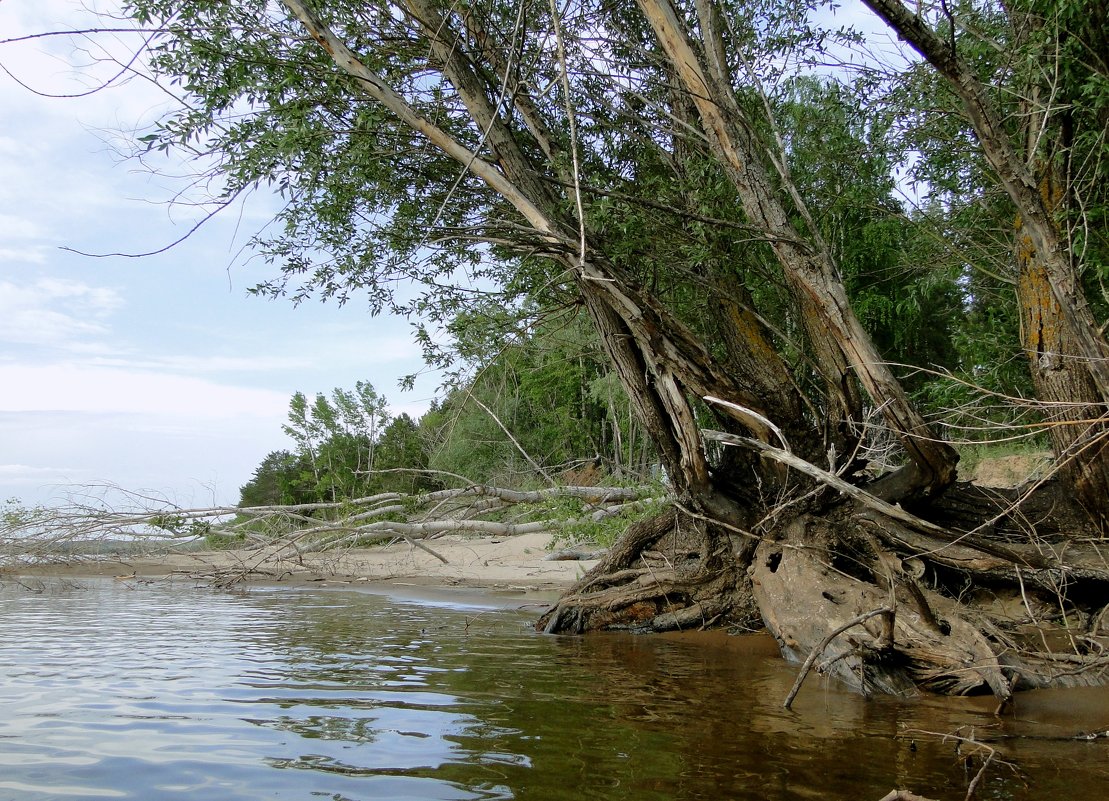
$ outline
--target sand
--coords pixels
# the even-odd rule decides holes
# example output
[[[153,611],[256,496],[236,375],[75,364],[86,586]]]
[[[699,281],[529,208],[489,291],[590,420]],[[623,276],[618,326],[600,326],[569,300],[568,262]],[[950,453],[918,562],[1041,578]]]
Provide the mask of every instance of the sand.
[[[131,557],[43,564],[12,569],[9,574],[33,576],[109,576],[121,579],[172,578],[228,584],[234,583],[315,584],[322,586],[379,584],[420,587],[454,587],[501,592],[505,591],[553,598],[594,565],[596,561],[549,561],[551,535],[538,533],[506,538],[446,536],[422,542],[445,559],[445,563],[433,555],[406,542],[379,547],[331,553],[304,554],[297,558],[276,559],[267,551],[217,551],[154,557]]]

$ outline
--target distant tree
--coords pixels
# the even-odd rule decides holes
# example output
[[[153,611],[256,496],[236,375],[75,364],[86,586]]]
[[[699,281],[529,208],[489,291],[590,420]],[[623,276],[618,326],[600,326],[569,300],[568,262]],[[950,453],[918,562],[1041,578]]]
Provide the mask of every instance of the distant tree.
[[[286,450],[280,450],[269,453],[255,470],[251,479],[240,488],[239,506],[256,506],[285,505],[309,502],[316,499],[315,481],[304,456],[294,454]]]
[[[288,423],[284,425],[282,430],[294,441],[297,455],[305,459],[310,467],[313,479],[318,484],[320,477],[320,469],[318,463],[319,447],[325,435],[325,431],[317,419],[314,406],[311,410],[305,395],[298,391],[292,397],[289,404]]]
[[[441,483],[434,477],[424,472],[428,466],[428,443],[419,424],[406,413],[402,413],[391,420],[383,430],[377,443],[372,484],[375,489],[413,494],[427,491],[440,487]],[[393,470],[397,472],[382,472]]]
[[[329,395],[318,393],[311,405],[304,393],[298,391],[290,398],[288,421],[281,429],[294,441],[294,452],[276,451],[267,455],[251,480],[241,490],[241,505],[280,503],[309,503],[315,501],[334,501],[366,495],[373,490],[372,473],[378,441],[389,418],[387,399],[377,393],[369,382],[358,381],[353,391],[335,387]]]
[[[337,388],[333,389],[329,398],[322,393],[318,394],[310,412],[311,420],[322,437],[318,451],[317,492],[322,499],[336,500],[366,494],[370,489],[369,473],[373,470],[376,444],[382,428],[388,420],[387,399],[378,394],[369,382],[358,381],[353,391]]]

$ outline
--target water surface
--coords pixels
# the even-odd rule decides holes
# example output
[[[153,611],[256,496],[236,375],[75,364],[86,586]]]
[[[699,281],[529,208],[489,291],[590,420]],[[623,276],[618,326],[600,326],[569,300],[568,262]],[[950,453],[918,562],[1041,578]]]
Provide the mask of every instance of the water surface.
[[[963,799],[970,773],[945,732],[999,738],[1000,756],[1017,762],[1022,772],[992,766],[978,798],[1104,797],[1109,781],[1109,741],[1041,740],[1109,727],[1109,691],[1023,694],[1014,716],[998,722],[988,699],[867,700],[812,678],[789,713],[780,707],[796,671],[775,657],[763,638],[591,636],[577,639],[532,634],[533,610],[499,609],[461,597],[433,601],[364,592],[267,588],[228,592],[175,583],[128,583],[104,579],[25,586],[6,579],[0,591],[0,801],[98,798],[139,800],[362,799],[877,799],[896,786],[941,799]]]

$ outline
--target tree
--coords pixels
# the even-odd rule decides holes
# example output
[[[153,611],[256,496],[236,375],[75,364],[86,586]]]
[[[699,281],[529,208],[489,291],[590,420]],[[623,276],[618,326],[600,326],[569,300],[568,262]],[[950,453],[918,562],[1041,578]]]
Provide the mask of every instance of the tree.
[[[405,412],[392,419],[384,429],[377,443],[375,465],[377,472],[373,478],[373,486],[385,492],[400,492],[408,494],[415,494],[438,488],[438,484],[425,472],[428,467],[428,443],[418,423]]]
[[[297,503],[358,497],[370,494],[377,443],[389,418],[387,399],[377,393],[369,382],[358,381],[353,391],[335,387],[329,396],[318,392],[312,405],[301,391],[296,392],[290,400],[288,422],[282,429],[294,442],[295,453],[280,451],[270,453],[256,471],[253,480],[242,488],[242,505],[259,505],[261,497],[272,498],[266,503]]]
[[[1107,120],[1104,110],[1109,84],[1109,64],[1105,56],[1105,9],[1095,3],[1092,14],[1080,13],[1072,3],[1015,2],[1001,21],[1009,38],[1006,49],[1030,68],[1017,67],[1008,82],[1019,100],[1010,115],[987,88],[991,75],[981,76],[965,53],[966,38],[956,34],[965,22],[977,23],[991,11],[940,9],[938,25],[896,0],[865,0],[866,4],[919,53],[947,83],[958,98],[994,178],[1011,201],[1015,214],[1015,254],[1022,337],[1038,399],[1055,408],[1049,416],[1054,447],[1077,497],[1099,525],[1104,525],[1109,487],[1109,457],[1102,418],[1109,399],[1109,347],[1083,289],[1082,230],[1089,227],[1089,204],[1100,189]],[[1043,65],[1064,64],[1059,70]],[[1090,101],[1092,114],[1082,108]]]
[[[269,453],[255,470],[251,479],[240,488],[239,506],[265,506],[308,502],[311,496],[306,495],[301,485],[301,476],[303,469],[300,458],[285,449]]]
[[[310,410],[306,396],[298,391],[291,399],[287,425],[283,426],[283,431],[295,442],[297,455],[308,461],[311,471],[311,477],[314,484],[318,484],[320,479],[320,469],[318,463],[319,445],[324,436],[324,431],[314,413],[315,409]]]
[[[778,113],[786,104],[769,87],[789,82],[779,70],[785,56],[817,52],[832,34],[808,23],[808,4],[638,1],[637,6],[584,2],[562,8],[538,2],[237,2],[135,0],[131,13],[156,32],[150,55],[156,71],[188,88],[189,105],[149,136],[152,147],[201,149],[214,160],[228,195],[265,182],[287,198],[280,233],[258,245],[282,270],[262,291],[341,297],[366,289],[374,308],[417,309],[450,320],[475,293],[455,276],[468,269],[498,295],[481,301],[526,318],[530,302],[583,309],[672,486],[675,504],[661,516],[632,526],[608,558],[541,621],[548,631],[627,627],[658,629],[762,618],[791,657],[826,648],[830,671],[858,686],[902,693],[919,685],[951,692],[989,691],[1007,700],[1016,674],[1024,686],[1098,681],[1105,661],[1090,653],[1041,653],[984,604],[958,605],[951,598],[979,580],[1037,596],[1036,625],[1080,617],[1099,636],[1095,599],[1109,572],[1093,551],[1074,545],[1065,554],[1027,542],[1008,503],[953,489],[957,453],[930,427],[860,319],[847,279],[865,277],[864,259],[829,240],[827,182],[795,179],[802,139],[787,140]],[[1104,402],[1109,376],[1103,343],[1051,213],[1011,149],[980,82],[945,39],[894,1],[869,2],[918,47],[961,97],[998,181],[1019,211],[1082,369]],[[903,464],[875,478],[868,474],[868,432],[878,427],[898,444]],[[308,413],[303,397],[290,424],[322,471],[314,424],[329,425],[325,407]],[[423,293],[408,307],[390,289],[400,277],[422,282]],[[847,237],[878,222],[840,213]],[[867,255],[898,247],[878,236]]]

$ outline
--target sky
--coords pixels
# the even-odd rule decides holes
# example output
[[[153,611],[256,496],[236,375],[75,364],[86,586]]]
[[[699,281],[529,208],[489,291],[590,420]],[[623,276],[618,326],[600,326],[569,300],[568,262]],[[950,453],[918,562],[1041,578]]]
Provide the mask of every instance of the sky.
[[[0,315],[0,503],[16,497],[24,504],[49,504],[107,485],[155,495],[184,506],[236,503],[240,487],[267,453],[291,444],[281,430],[294,391],[312,395],[367,380],[389,399],[392,410],[417,416],[427,408],[438,384],[433,373],[420,378],[413,393],[398,389],[399,377],[418,371],[422,364],[407,321],[371,315],[357,299],[345,305],[275,301],[248,296],[247,288],[273,275],[273,268],[243,250],[248,238],[272,219],[273,200],[261,195],[219,216],[181,244],[157,256],[92,258],[64,250],[70,248],[90,253],[143,252],[161,248],[189,231],[194,218],[164,203],[177,187],[121,159],[110,145],[114,133],[151,121],[165,108],[165,98],[152,86],[136,81],[80,98],[43,97],[33,93],[78,94],[105,71],[72,69],[85,58],[75,48],[81,40],[63,37],[0,46],[0,102]],[[96,26],[87,7],[110,8],[114,3],[76,0],[0,0],[0,40],[46,31]]]

